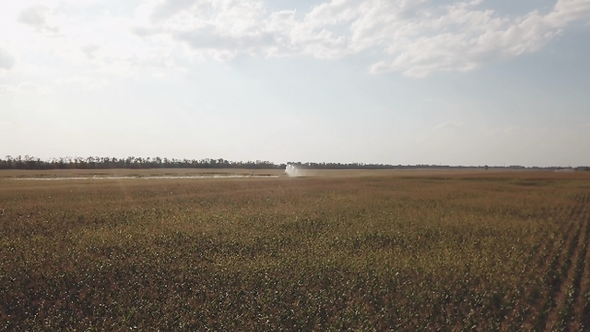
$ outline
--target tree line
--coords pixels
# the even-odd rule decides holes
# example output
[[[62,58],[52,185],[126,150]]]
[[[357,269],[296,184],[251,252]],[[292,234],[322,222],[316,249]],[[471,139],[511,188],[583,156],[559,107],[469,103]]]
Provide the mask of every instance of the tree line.
[[[155,157],[137,157],[131,156],[124,158],[91,156],[87,157],[63,157],[44,160],[29,155],[13,157],[9,155],[0,160],[0,169],[40,170],[59,169],[143,169],[166,168],[225,168],[248,169],[285,169],[287,164],[278,164],[268,161],[230,161],[222,158],[216,159],[182,159]],[[454,168],[452,169],[471,168],[494,169],[525,169],[526,167],[517,165],[505,166],[464,166],[430,165],[425,164],[411,165],[369,164],[363,163],[289,162],[291,164],[301,168],[318,169],[420,169],[428,168],[437,169]],[[576,168],[568,167],[533,167],[530,169],[566,169],[590,171],[590,167],[581,166]]]
[[[26,155],[24,157],[20,155],[16,157],[7,156],[3,159],[0,159],[0,169],[44,170],[51,169],[113,169],[117,168],[130,169],[174,168],[231,168],[264,169],[283,168],[287,165],[277,165],[268,161],[260,161],[236,162],[223,159],[182,159],[155,157],[146,157],[148,158],[130,156],[125,158],[91,156],[86,158],[80,157],[67,157],[53,158],[49,160],[43,160],[39,158]]]
[[[278,164],[268,161],[246,161],[248,162],[226,160],[222,158],[216,159],[204,158],[206,159],[182,159],[155,157],[146,157],[148,158],[130,156],[125,158],[105,157],[92,156],[88,157],[67,157],[53,158],[49,160],[43,160],[39,158],[27,155],[14,157],[8,155],[4,159],[0,159],[0,169],[42,170],[57,169],[113,169],[117,168],[130,169],[175,168],[224,168],[257,169],[284,169],[288,164]],[[347,163],[288,162],[300,168],[321,169],[388,169],[414,167],[421,168],[432,166],[427,165],[419,165],[409,166],[381,164]]]

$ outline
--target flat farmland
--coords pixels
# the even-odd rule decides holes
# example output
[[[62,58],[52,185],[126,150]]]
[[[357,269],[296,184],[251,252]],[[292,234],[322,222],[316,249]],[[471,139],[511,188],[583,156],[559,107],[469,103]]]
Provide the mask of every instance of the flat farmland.
[[[17,178],[73,177],[98,176],[89,171],[59,171],[0,171],[0,330],[58,331],[89,330],[300,331],[304,330],[415,331],[578,331],[590,330],[590,172],[490,171],[311,171],[302,178],[286,178],[281,171],[256,171],[276,177],[153,179],[129,170],[137,179],[76,179],[65,181],[30,181]],[[183,170],[145,170],[147,175],[194,176]],[[109,177],[117,171],[105,170],[99,176]]]

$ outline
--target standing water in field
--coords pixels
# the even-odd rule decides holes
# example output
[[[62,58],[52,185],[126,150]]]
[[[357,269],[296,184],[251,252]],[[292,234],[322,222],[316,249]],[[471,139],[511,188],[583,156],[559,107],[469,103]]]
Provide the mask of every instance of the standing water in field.
[[[286,165],[285,174],[290,177],[298,177],[302,176],[298,168],[295,166],[291,164]]]

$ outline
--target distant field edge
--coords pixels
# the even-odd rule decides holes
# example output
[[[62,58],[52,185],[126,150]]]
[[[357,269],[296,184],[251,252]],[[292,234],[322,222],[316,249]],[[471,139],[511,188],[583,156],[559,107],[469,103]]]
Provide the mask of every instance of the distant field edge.
[[[567,172],[561,171],[520,169],[488,170],[477,168],[445,169],[420,168],[408,169],[378,169],[374,170],[356,169],[305,169],[300,169],[299,177],[306,178],[372,177],[384,176],[410,178],[414,177],[421,178],[450,179],[464,178],[469,179],[498,179],[502,178],[531,179],[590,179],[590,172],[578,171],[571,171]],[[0,170],[0,179],[37,178],[41,179],[62,178],[95,178],[99,177],[130,178],[175,177],[217,177],[224,178],[253,177],[258,178],[269,177],[273,178],[280,177],[287,177],[283,169],[244,169],[210,168],[203,169],[187,168],[168,168],[166,169],[94,169],[40,170]]]

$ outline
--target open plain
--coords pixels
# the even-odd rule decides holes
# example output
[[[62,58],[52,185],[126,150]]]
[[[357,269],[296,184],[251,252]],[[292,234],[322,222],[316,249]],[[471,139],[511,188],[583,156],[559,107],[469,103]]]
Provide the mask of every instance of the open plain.
[[[225,178],[190,178],[204,175],[196,170],[157,170],[127,171],[105,170],[98,174],[87,171],[0,171],[0,330],[106,330],[289,331],[313,330],[476,331],[576,331],[590,330],[590,172],[496,171],[310,171],[305,178],[286,178],[281,171],[255,171],[263,177]],[[232,174],[252,175],[252,171],[209,170],[208,174]],[[24,181],[16,179],[78,177],[68,181]]]

